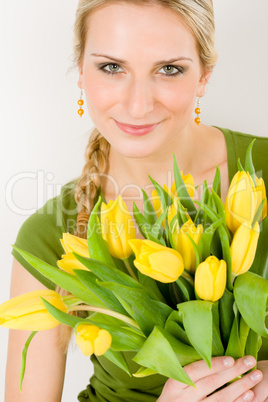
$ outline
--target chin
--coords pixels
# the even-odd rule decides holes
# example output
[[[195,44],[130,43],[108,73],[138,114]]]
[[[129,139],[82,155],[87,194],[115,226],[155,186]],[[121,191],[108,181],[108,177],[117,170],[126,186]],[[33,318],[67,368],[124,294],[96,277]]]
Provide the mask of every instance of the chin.
[[[145,144],[138,144],[132,145],[134,144],[128,144],[128,145],[120,147],[114,147],[114,148],[118,154],[120,154],[125,157],[130,158],[138,158],[138,159],[150,157],[151,155],[155,153],[156,150],[149,146]]]

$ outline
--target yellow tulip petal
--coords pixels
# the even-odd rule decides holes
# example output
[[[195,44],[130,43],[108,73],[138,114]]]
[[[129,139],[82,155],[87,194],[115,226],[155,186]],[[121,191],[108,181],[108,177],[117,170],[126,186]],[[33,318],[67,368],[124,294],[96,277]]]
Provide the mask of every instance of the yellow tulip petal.
[[[139,263],[137,260],[134,260],[134,264],[139,271],[143,274],[152,278],[160,282],[164,283],[168,283],[173,282],[173,280],[171,281],[169,276],[159,272],[153,270],[149,267]]]
[[[35,331],[53,328],[60,323],[50,315],[46,309],[41,299],[41,296],[50,303],[62,311],[67,312],[67,308],[61,297],[57,292],[50,290],[39,290],[37,291],[33,291],[9,300],[0,306],[0,325],[6,327],[16,329],[22,329]]]
[[[218,267],[217,274],[215,275],[214,284],[214,288],[213,297],[212,301],[216,301],[220,299],[223,295],[226,287],[227,271],[227,268],[226,263],[224,260],[220,260],[220,263]]]
[[[142,245],[143,240],[139,239],[130,239],[132,240],[128,240],[128,242],[132,249],[135,254],[141,253],[140,252]]]
[[[89,356],[93,354],[94,350],[93,344],[91,340],[87,339],[86,340],[81,336],[77,335],[75,339],[76,343],[79,347],[81,351],[85,356]]]
[[[32,314],[25,315],[17,318],[10,319],[6,321],[0,318],[0,326],[11,329],[16,329],[32,331],[38,331],[51,329],[61,324],[55,319],[46,311],[39,311],[41,312],[36,312]]]
[[[97,356],[103,355],[110,347],[112,342],[112,338],[109,332],[105,330],[101,329],[100,330],[98,336],[94,341],[94,354]]]
[[[198,266],[195,273],[195,288],[196,292],[201,299],[205,300],[212,301],[213,295],[213,287],[214,279],[208,262],[206,261],[205,261],[198,265]]]
[[[235,174],[231,182],[227,195],[225,202],[224,207],[226,218],[226,223],[229,229],[234,233],[242,223],[246,221],[252,222],[256,212],[257,202],[257,196],[253,180],[252,179],[248,172],[241,171]]]
[[[267,215],[267,198],[265,184],[263,179],[256,176],[255,175],[256,185],[257,203],[257,208],[256,208],[257,210],[259,206],[264,199],[265,199],[265,201],[263,207],[262,215],[261,220],[265,219]]]
[[[232,272],[237,275],[248,271],[252,264],[255,256],[259,235],[260,230],[257,222],[252,230],[251,222],[244,222],[236,231],[230,248],[231,252],[232,264]]]
[[[68,253],[64,255],[63,255],[61,260],[59,260],[57,261],[57,265],[58,267],[66,272],[70,273],[74,275],[74,273],[73,269],[79,269],[89,271],[89,269],[79,261],[78,260],[73,254],[74,253]]]
[[[156,190],[154,188],[152,191],[152,204],[154,209],[157,216],[158,218],[163,212],[163,208],[160,199]]]

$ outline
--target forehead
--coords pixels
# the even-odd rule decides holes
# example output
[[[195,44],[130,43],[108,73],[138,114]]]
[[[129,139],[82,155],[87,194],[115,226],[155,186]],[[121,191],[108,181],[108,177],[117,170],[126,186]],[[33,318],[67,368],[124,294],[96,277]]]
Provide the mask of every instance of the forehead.
[[[86,42],[86,50],[87,48],[93,51],[100,51],[120,57],[124,52],[124,55],[131,54],[131,50],[139,51],[140,56],[157,55],[166,56],[170,58],[176,54],[178,56],[193,57],[193,53],[198,58],[195,39],[188,26],[184,23],[179,15],[174,11],[155,4],[149,5],[138,5],[124,2],[107,5],[96,10],[90,14],[87,23],[88,28]]]

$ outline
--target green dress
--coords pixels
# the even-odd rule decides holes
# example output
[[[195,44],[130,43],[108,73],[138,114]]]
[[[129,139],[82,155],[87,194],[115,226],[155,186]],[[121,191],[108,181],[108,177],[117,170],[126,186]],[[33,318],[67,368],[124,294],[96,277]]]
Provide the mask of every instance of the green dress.
[[[62,233],[68,232],[73,234],[75,230],[77,212],[74,197],[75,179],[62,187],[60,194],[49,201],[26,220],[21,227],[14,245],[35,255],[56,267],[56,261],[60,259],[64,252],[59,239],[62,238]],[[130,377],[115,365],[100,355],[97,359],[94,355],[90,358],[94,365],[94,373],[87,388],[78,395],[79,402],[91,401],[126,402],[154,402],[160,394],[167,377],[156,375],[143,378]],[[220,129],[224,134],[226,143],[229,174],[229,183],[237,170],[237,159],[240,158],[243,165],[247,147],[254,137],[250,135],[232,131],[227,129]],[[266,187],[268,191],[268,138],[257,137],[253,149],[253,160],[257,176],[261,175],[266,183]],[[12,254],[26,269],[48,288],[53,289],[54,285],[31,267],[13,248]],[[264,339],[262,347],[258,359],[268,359],[268,339]],[[138,367],[130,358],[134,355],[128,351],[125,355],[132,373],[136,372]]]

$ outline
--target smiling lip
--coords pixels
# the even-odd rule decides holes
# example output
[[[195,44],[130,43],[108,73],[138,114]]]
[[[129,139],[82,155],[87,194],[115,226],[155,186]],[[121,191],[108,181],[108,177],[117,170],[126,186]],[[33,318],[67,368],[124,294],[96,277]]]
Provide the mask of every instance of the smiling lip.
[[[120,123],[115,120],[116,123],[119,128],[126,133],[131,135],[138,136],[144,135],[153,131],[155,127],[156,127],[161,123],[158,123],[150,125],[131,125]]]

